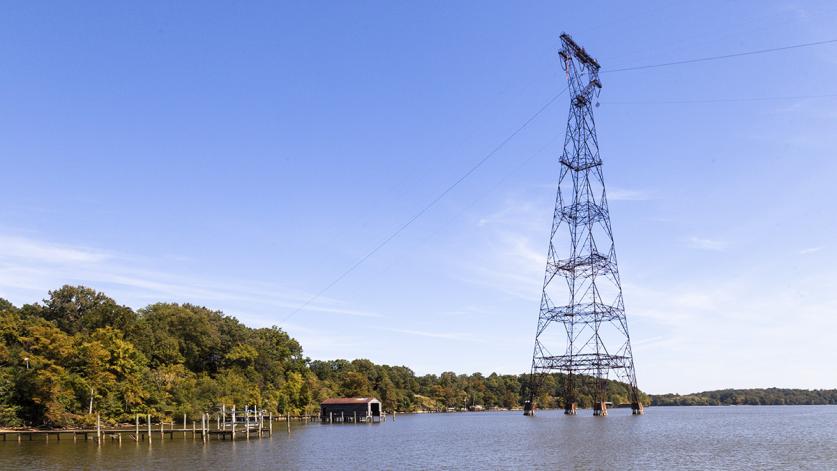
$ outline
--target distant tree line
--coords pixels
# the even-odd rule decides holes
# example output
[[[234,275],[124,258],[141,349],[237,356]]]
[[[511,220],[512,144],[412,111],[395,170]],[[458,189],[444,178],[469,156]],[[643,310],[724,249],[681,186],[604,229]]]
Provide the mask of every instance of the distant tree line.
[[[176,418],[185,414],[195,418],[203,412],[215,410],[220,404],[253,405],[278,414],[316,414],[320,401],[329,397],[375,396],[382,400],[385,410],[407,412],[521,407],[529,375],[458,375],[452,372],[419,376],[405,366],[377,365],[368,360],[313,361],[303,356],[302,346],[279,328],[250,328],[222,312],[190,304],[156,303],[135,311],[100,292],[81,286],[65,286],[52,292],[41,302],[17,307],[0,298],[0,426],[77,426],[93,424],[96,412],[110,422],[131,422],[135,413]],[[758,396],[752,393],[731,396],[715,392],[689,396],[641,396],[643,403],[665,405],[696,403],[748,403]],[[539,407],[561,407],[564,375],[555,374],[544,377],[537,400]],[[612,381],[607,383],[607,399],[617,405],[630,402],[627,385]],[[836,403],[833,390],[828,400],[812,396],[820,393],[802,391],[796,395],[784,394],[785,403]],[[581,380],[577,397],[580,408],[592,405],[592,382]]]
[[[457,375],[451,372],[435,375],[418,376],[406,366],[377,365],[367,360],[312,361],[304,357],[301,346],[278,327],[253,329],[220,312],[189,304],[157,303],[135,311],[100,292],[83,286],[66,286],[51,292],[42,302],[18,307],[0,298],[0,426],[78,426],[93,423],[97,412],[107,420],[129,422],[138,413],[172,418],[214,410],[220,404],[255,405],[278,414],[316,414],[320,400],[330,397],[373,396],[380,398],[386,410],[404,411],[520,407],[527,375]],[[562,376],[546,377],[539,404],[549,407],[557,402]],[[612,401],[626,402],[627,390],[619,383],[610,383]],[[588,391],[581,391],[580,400],[590,402]]]
[[[655,406],[694,406],[727,405],[837,405],[837,389],[821,390],[814,390],[767,388],[765,389],[729,389],[703,392],[684,395],[674,394],[650,395],[651,404]]]

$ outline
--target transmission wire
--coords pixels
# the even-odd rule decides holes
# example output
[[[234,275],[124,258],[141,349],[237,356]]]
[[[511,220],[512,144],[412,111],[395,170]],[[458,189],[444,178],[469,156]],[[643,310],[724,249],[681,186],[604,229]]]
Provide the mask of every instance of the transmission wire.
[[[729,54],[682,60],[670,62],[636,66],[632,66],[614,69],[604,70],[600,73],[613,73],[620,72],[641,70],[687,64],[725,59],[753,55],[762,54],[792,49],[802,48],[828,44],[837,43],[837,39],[826,40],[765,49]]]
[[[338,283],[405,230],[413,223],[433,207],[459,185],[481,167],[515,137],[532,123],[562,95],[566,92],[568,86],[553,96],[520,126],[503,140],[467,171],[432,200],[403,224],[327,285],[284,318],[281,322],[285,322],[293,316],[304,309]]]

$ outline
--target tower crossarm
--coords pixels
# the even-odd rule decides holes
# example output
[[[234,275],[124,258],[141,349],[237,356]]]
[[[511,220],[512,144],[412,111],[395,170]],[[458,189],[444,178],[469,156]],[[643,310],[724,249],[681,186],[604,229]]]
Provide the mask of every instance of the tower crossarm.
[[[561,208],[561,217],[564,221],[586,225],[592,222],[597,222],[608,218],[608,214],[606,208],[592,201],[582,201],[565,206]]]
[[[552,271],[553,273],[567,277],[588,277],[601,274],[609,273],[613,271],[611,259],[594,251],[590,253],[566,259],[558,260],[557,262],[548,264],[547,269]]]
[[[618,320],[624,315],[624,308],[617,306],[613,306],[597,303],[582,303],[572,305],[549,307],[543,310],[541,315],[545,318],[550,321],[581,323],[606,322]]]
[[[560,38],[565,47],[566,48],[559,53],[567,59],[570,54],[574,55],[581,63],[588,65],[597,71],[600,69],[599,63],[574,41],[570,35],[566,33],[561,33]]]
[[[560,159],[560,163],[572,170],[577,172],[581,172],[601,165],[602,161],[596,156],[587,156],[583,157],[577,156],[575,158],[571,158],[566,155],[562,155]]]
[[[565,373],[585,374],[593,371],[607,369],[626,369],[633,368],[633,363],[631,357],[622,355],[584,354],[577,354],[573,355],[566,355],[546,356],[535,358],[535,370],[566,372]]]

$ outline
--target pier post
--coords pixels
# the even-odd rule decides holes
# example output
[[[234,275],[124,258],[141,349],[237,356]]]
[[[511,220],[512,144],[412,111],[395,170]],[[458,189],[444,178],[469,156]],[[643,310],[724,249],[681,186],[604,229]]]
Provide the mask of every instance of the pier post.
[[[164,421],[161,417],[160,430],[161,442],[164,438]]]
[[[236,412],[235,408],[235,404],[233,404],[232,409],[232,413],[231,417],[232,423],[231,428],[231,434],[232,440],[235,440],[236,430],[236,416],[235,412]]]
[[[101,445],[101,430],[100,415],[101,414],[97,413],[97,439],[98,445]],[[31,434],[30,437],[31,439]]]
[[[193,441],[196,437],[196,423],[193,419],[192,424],[192,435]]]
[[[246,431],[245,432],[246,440],[249,440],[250,436],[250,421],[249,406],[245,406],[245,427]]]
[[[151,415],[147,413],[147,436],[149,444],[152,442],[152,432],[151,419]]]
[[[272,436],[272,416],[272,412],[270,412],[269,415],[269,436]]]
[[[187,428],[187,420],[186,413],[184,413],[183,416],[183,427],[182,431],[184,440],[186,438]]]
[[[222,404],[221,421],[222,427],[225,431],[226,429],[226,413],[225,404]]]
[[[139,414],[136,414],[135,419],[135,441],[139,443],[140,438],[139,433]]]

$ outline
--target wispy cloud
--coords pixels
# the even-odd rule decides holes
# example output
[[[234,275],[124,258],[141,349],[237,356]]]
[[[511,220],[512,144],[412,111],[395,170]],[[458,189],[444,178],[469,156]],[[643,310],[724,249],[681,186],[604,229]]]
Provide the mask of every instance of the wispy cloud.
[[[377,326],[374,329],[391,332],[416,336],[440,339],[462,341],[482,342],[483,340],[475,337],[472,333],[462,332],[434,332],[409,329],[393,328]]]
[[[155,260],[122,254],[101,249],[61,244],[39,238],[0,234],[0,295],[21,302],[29,302],[64,284],[85,284],[102,289],[135,307],[142,307],[141,303],[167,300],[205,304],[217,309],[226,306],[246,306],[251,309],[272,313],[272,317],[297,308],[310,298],[312,294],[276,284],[257,281],[212,279],[161,269],[171,257]],[[307,312],[357,317],[380,318],[382,314],[353,307],[342,301],[326,297],[322,297],[302,310]]]
[[[48,263],[94,263],[101,262],[111,257],[107,252],[81,247],[74,247],[16,236],[0,235],[0,258],[29,260]]]
[[[500,292],[520,299],[531,300],[537,298],[539,291],[539,281],[542,277],[547,254],[534,248],[529,238],[519,234],[504,233],[495,235],[487,252],[473,260],[460,273],[451,276],[462,281],[489,287]]]
[[[816,247],[812,247],[803,249],[799,251],[800,256],[801,255],[806,255],[816,253],[821,251],[824,247],[820,246]]]
[[[726,241],[718,239],[702,238],[703,237],[692,236],[685,241],[690,248],[709,251],[725,251],[729,245]]]
[[[607,191],[607,199],[610,201],[645,201],[653,199],[651,192],[646,190],[630,189],[609,187]]]

